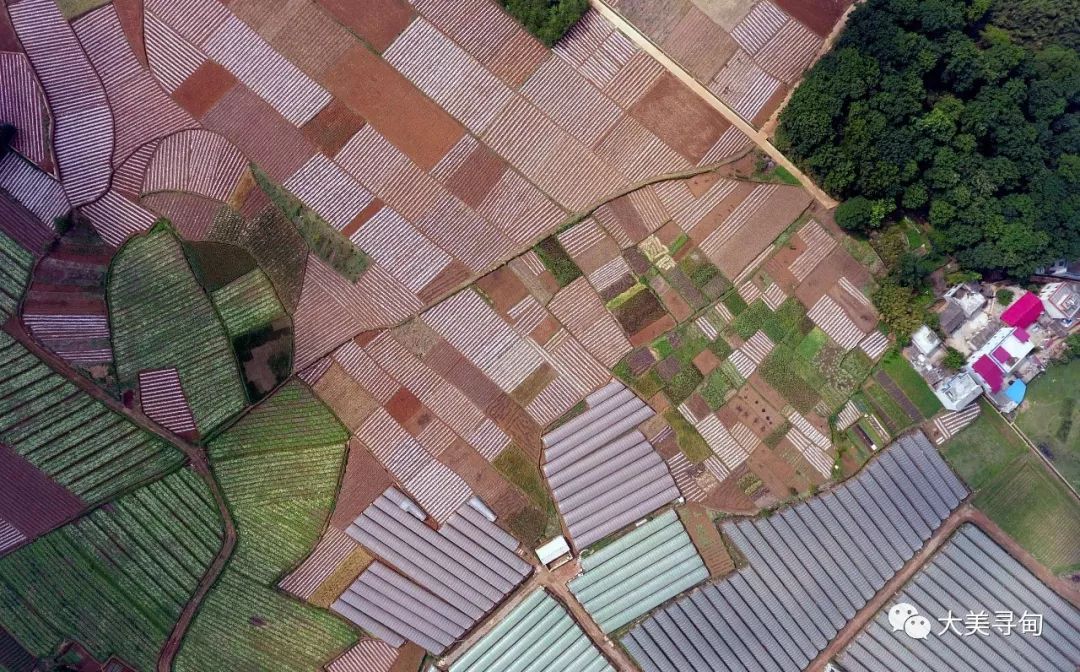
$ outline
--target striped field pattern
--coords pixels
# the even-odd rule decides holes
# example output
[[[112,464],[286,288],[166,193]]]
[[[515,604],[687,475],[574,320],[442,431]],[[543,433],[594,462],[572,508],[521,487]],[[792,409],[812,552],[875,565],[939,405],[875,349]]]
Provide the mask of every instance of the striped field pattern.
[[[799,230],[798,235],[808,247],[788,266],[791,273],[800,282],[805,279],[830,252],[836,247],[837,243],[816,220],[811,220]]]
[[[762,297],[765,303],[771,310],[776,311],[783,304],[787,297],[782,288],[778,284],[774,283],[767,288]]]
[[[856,347],[864,337],[863,333],[855,323],[847,316],[842,307],[826,294],[820,298],[808,312],[808,317],[846,351]]]
[[[315,548],[299,567],[284,578],[279,584],[280,588],[303,600],[309,599],[320,585],[330,577],[337,568],[359,545],[350,537],[338,529],[331,526],[326,531]]]
[[[718,259],[723,253],[726,245],[753,217],[778,189],[778,185],[772,184],[757,185],[746,198],[728,215],[717,229],[709,234],[701,243],[700,247],[704,253],[712,259]]]
[[[685,166],[685,159],[629,114],[623,114],[617,123],[595,148],[596,154],[615,169],[631,180],[640,181],[657,175],[675,171]]]
[[[754,142],[734,125],[724,131],[713,145],[697,164],[703,166],[720,161],[728,157],[733,156],[749,148]]]
[[[13,548],[27,540],[25,535],[11,524],[0,517],[0,556],[8,549]]]
[[[383,370],[367,352],[353,341],[349,340],[341,346],[333,353],[332,357],[348,374],[380,403],[386,403],[400,389],[400,385],[387,373]]]
[[[119,246],[129,237],[147,230],[153,225],[157,218],[155,214],[114,190],[109,190],[98,200],[82,207],[80,211],[87,217],[103,240],[112,245]]]
[[[206,130],[185,131],[169,136],[160,142],[148,166],[143,186],[143,193],[152,193],[162,191],[176,191],[194,194],[221,201],[227,200],[247,165],[247,160],[229,141],[220,135]]]
[[[367,446],[384,467],[397,479],[403,482],[415,475],[430,461],[431,457],[423,448],[385,409],[380,408],[370,414],[356,431],[356,437]]]
[[[619,325],[585,278],[578,278],[560,291],[549,303],[549,309],[597,360],[609,368],[614,367],[632,347]]]
[[[692,232],[702,220],[736,189],[739,183],[733,180],[720,179],[698,198],[686,203],[684,207],[674,211],[673,216],[674,221],[686,232]]]
[[[113,165],[118,164],[137,149],[153,141],[182,130],[197,128],[197,122],[165,93],[149,71],[145,69],[132,50],[125,35],[115,8],[111,3],[79,17],[73,24],[75,31],[103,84],[114,118],[115,147],[113,154]]]
[[[102,85],[74,32],[52,0],[23,0],[8,7],[11,21],[42,86],[54,118],[54,150],[62,184],[73,205],[81,205],[95,200],[108,188],[113,150],[113,117]]]
[[[975,421],[982,409],[978,403],[974,403],[959,411],[946,413],[935,418],[934,423],[940,435],[935,442],[940,445]]]
[[[88,341],[107,341],[110,335],[108,320],[104,315],[70,314],[57,315],[24,313],[22,317],[24,323],[35,338],[59,356],[70,363],[85,366],[113,361],[111,348],[89,347]],[[81,340],[83,347],[71,347],[78,345]]]
[[[743,463],[747,457],[747,453],[715,415],[711,413],[702,418],[697,418],[689,407],[685,403],[680,405],[678,409],[685,419],[693,425],[705,440],[707,444],[728,470],[733,470]]]
[[[0,80],[5,83],[0,89],[0,118],[19,129],[11,147],[38,166],[44,166],[51,161],[51,149],[48,129],[49,115],[44,96],[25,54],[13,52],[0,52]]]
[[[713,78],[706,87],[727,104],[745,120],[752,121],[760,112],[780,87],[780,81],[761,68],[749,55],[742,51],[738,51]]]
[[[691,473],[694,467],[683,452],[679,451],[666,461],[668,468],[684,498],[689,502],[695,502],[703,500],[707,496],[705,492]]]
[[[761,49],[785,24],[789,18],[785,12],[768,0],[761,0],[732,30],[730,34],[743,49],[752,54]]]
[[[170,93],[177,89],[208,59],[179,33],[155,13],[148,4],[144,17],[144,40],[149,64],[152,72],[160,84]]]
[[[785,82],[792,84],[796,82],[813,61],[824,41],[801,23],[793,19],[787,22],[767,43],[754,53],[755,60],[765,71]]]
[[[663,75],[665,70],[656,60],[643,52],[638,51],[621,66],[604,88],[605,92],[616,102],[624,108],[628,108],[638,101]]]
[[[565,60],[558,58],[548,58],[520,89],[521,93],[554,121],[585,145],[592,146],[611,129],[622,115],[620,108],[590,84]]]
[[[830,440],[822,434],[803,416],[796,411],[790,410],[786,415],[792,426],[786,437],[803,455],[811,466],[817,470],[826,478],[831,477],[833,462],[827,452],[832,446]]]
[[[65,215],[71,210],[71,205],[63,187],[56,179],[38,169],[28,161],[12,152],[0,160],[0,187],[31,212],[42,222],[51,227],[55,218]]]
[[[372,195],[358,183],[355,179],[323,154],[317,153],[282,185],[338,230],[342,230],[356,218],[373,199]]]
[[[364,637],[352,648],[340,657],[326,666],[327,672],[389,672],[397,657],[398,651],[382,640]]]
[[[451,262],[451,257],[419,232],[403,217],[391,208],[384,207],[362,226],[352,237],[353,242],[388,269],[394,277],[411,290],[417,292],[425,286],[444,268]]]
[[[704,335],[711,341],[715,341],[718,337],[719,333],[715,325],[704,315],[698,317],[695,322]]]
[[[881,357],[889,347],[890,343],[889,338],[879,331],[874,330],[859,342],[859,348],[863,350],[871,359],[875,361]]]
[[[182,386],[178,371],[174,368],[141,371],[138,375],[138,381],[140,405],[144,413],[151,419],[166,428],[176,433],[191,432],[196,430],[196,424]]]
[[[598,291],[602,292],[612,286],[623,278],[633,274],[629,265],[623,257],[617,256],[607,262],[589,275],[589,280]]]
[[[439,523],[443,523],[474,494],[463,479],[451,469],[435,459],[431,459],[417,474],[404,483],[407,490],[414,495],[420,505]]]
[[[836,428],[842,431],[847,429],[858,421],[862,417],[862,413],[858,407],[849,399],[837,415]]]
[[[570,257],[576,259],[584,255],[596,245],[606,240],[605,230],[600,227],[594,218],[586,218],[565,231],[556,235],[558,241]]]

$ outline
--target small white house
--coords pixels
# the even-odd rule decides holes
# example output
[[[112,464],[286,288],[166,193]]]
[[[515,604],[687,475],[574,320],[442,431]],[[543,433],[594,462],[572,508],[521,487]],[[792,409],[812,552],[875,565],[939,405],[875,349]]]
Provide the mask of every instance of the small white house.
[[[941,339],[928,326],[923,325],[912,335],[912,342],[915,347],[923,356],[930,357],[941,347]]]
[[[567,541],[564,536],[560,535],[550,541],[535,549],[536,554],[541,563],[548,567],[556,563],[561,564],[560,560],[570,555],[570,548]]]
[[[983,389],[968,371],[962,371],[952,376],[944,379],[934,388],[934,392],[945,408],[952,411],[962,410],[982,394]]]

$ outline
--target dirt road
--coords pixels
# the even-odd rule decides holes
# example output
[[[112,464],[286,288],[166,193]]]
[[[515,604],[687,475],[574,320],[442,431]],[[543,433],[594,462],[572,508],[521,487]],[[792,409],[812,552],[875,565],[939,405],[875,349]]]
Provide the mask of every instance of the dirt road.
[[[654,58],[669,72],[715,109],[752,140],[763,151],[779,165],[788,170],[817,201],[827,208],[834,208],[839,203],[822,190],[771,143],[766,133],[756,129],[710,91],[681,66],[669,57],[646,36],[601,0],[589,0],[591,6],[639,47]]]

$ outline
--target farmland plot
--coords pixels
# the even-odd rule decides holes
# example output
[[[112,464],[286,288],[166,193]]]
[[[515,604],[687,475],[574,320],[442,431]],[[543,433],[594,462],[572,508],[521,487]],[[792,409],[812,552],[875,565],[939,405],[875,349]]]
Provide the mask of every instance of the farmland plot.
[[[116,654],[141,669],[152,669],[160,648],[197,583],[221,545],[223,529],[207,487],[193,472],[183,470],[116,500],[110,507],[98,509],[87,517],[51,533],[0,560],[0,622],[38,657],[52,653],[63,639],[77,638],[98,660]]]
[[[298,604],[277,594],[273,588],[281,576],[299,564],[318,541],[334,503],[348,435],[330,411],[300,383],[289,384],[210,444],[210,457],[239,532],[237,547],[224,574],[219,579],[196,618],[177,659],[175,669],[186,672],[214,669],[309,670],[320,667],[355,642],[352,630],[328,613]]]
[[[284,316],[285,312],[267,276],[260,269],[255,269],[211,294],[211,298],[223,321],[229,336],[234,338],[239,335],[264,327],[277,318]]]
[[[0,440],[56,481],[90,504],[101,503],[121,491],[173,468],[183,460],[180,453],[90,397],[55,373],[7,335],[0,333],[0,369],[6,373],[0,383]]]
[[[34,260],[33,255],[23,249],[13,240],[0,232],[0,317],[6,318],[15,313],[18,303],[29,280]]]
[[[226,332],[187,263],[179,240],[167,226],[159,225],[147,234],[131,241],[116,254],[111,271],[108,291],[117,375],[122,386],[133,386],[140,370],[175,367],[178,371],[198,428],[204,434],[241,409],[245,403],[244,391]]]

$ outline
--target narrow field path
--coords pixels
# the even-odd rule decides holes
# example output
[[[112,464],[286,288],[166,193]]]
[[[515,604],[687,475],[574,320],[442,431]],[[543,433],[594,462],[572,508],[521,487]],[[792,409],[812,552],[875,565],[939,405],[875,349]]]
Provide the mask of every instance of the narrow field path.
[[[200,580],[195,592],[182,611],[159,655],[156,672],[171,672],[173,661],[183,638],[205,596],[224,568],[235,547],[237,536],[235,525],[220,488],[210,468],[206,450],[190,444],[164,429],[140,412],[129,409],[74,369],[64,360],[42,346],[27,333],[19,319],[13,316],[3,324],[3,330],[47,365],[81,390],[105,405],[112,411],[125,417],[146,431],[167,442],[186,456],[192,467],[208,486],[218,507],[218,512],[223,522],[224,536],[222,547]]]
[[[751,124],[742,119],[738,114],[665,53],[639,30],[601,0],[589,0],[591,6],[639,47],[654,58],[670,73],[678,79],[713,108],[719,112],[750,139],[779,165],[787,169],[818,202],[829,210],[839,203],[821,189],[772,144],[765,132],[754,128]]]

